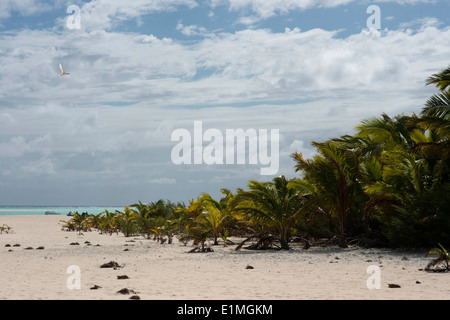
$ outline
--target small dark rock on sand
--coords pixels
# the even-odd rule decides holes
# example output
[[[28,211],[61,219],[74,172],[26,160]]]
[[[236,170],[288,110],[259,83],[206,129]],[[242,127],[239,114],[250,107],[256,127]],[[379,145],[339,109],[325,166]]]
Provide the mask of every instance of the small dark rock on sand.
[[[96,285],[94,285],[94,286],[89,289],[92,290],[96,290],[103,287]]]
[[[254,269],[254,267],[250,265],[248,265],[247,264],[246,269]]]
[[[107,263],[101,265],[100,268],[120,268],[120,266],[117,262],[113,261],[111,261]]]
[[[391,288],[401,288],[401,286],[397,284],[388,284],[388,287]]]
[[[140,297],[138,295],[134,295],[132,296],[128,299],[136,300],[140,300]]]
[[[127,288],[124,288],[116,292],[124,295],[129,294],[135,294],[137,293],[132,290]]]
[[[70,245],[79,245],[79,243],[77,242],[74,242],[70,243]]]
[[[128,279],[130,278],[126,275],[121,275],[117,276],[117,279]]]
[[[46,249],[42,246],[40,246],[35,249],[40,250]]]

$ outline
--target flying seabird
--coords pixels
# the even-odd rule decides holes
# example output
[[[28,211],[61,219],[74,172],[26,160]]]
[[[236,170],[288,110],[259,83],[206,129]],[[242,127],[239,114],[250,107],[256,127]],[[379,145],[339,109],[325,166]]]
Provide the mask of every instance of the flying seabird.
[[[69,75],[69,73],[66,73],[63,68],[61,64],[59,64],[59,66],[61,70],[61,72],[62,72],[60,76]]]

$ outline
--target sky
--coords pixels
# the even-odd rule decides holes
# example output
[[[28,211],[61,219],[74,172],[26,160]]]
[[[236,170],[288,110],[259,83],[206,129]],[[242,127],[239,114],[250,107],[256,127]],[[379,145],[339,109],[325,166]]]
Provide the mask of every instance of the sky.
[[[450,2],[446,0],[401,0],[367,1],[341,0],[94,0],[88,1],[0,0],[0,205],[35,205],[122,206],[161,199],[188,202],[206,191],[218,199],[221,188],[245,188],[249,180],[269,181],[282,173],[289,178],[300,176],[290,155],[298,151],[308,158],[316,153],[310,142],[355,133],[354,126],[362,120],[373,116],[419,113],[427,98],[436,92],[436,87],[425,86],[426,78],[450,65]],[[226,144],[227,131],[239,129],[258,133],[243,149],[248,158],[243,164],[227,160],[225,155],[235,146]],[[268,132],[266,155],[278,160],[275,172],[262,175],[263,156],[250,163],[251,143],[265,141],[263,132]],[[208,155],[196,162],[178,164],[173,154],[183,144],[181,156],[208,148],[216,162],[208,162]],[[191,135],[176,138],[172,136],[180,132]],[[69,75],[61,76],[60,63]]]

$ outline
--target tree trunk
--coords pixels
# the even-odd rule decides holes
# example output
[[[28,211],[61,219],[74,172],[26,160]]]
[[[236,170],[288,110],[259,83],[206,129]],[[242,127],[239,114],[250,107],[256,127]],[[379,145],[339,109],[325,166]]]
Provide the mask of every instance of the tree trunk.
[[[280,234],[280,239],[281,249],[288,250],[290,249],[289,245],[288,236],[288,230],[285,229],[287,228],[282,228]]]
[[[340,235],[339,238],[339,246],[342,248],[347,248],[348,246],[348,244],[345,236],[344,235]]]

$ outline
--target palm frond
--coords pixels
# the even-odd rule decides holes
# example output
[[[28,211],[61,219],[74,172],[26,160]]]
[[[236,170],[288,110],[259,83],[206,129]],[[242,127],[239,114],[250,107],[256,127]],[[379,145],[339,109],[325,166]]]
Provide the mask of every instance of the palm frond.
[[[450,115],[450,92],[448,91],[434,95],[427,100],[423,109],[422,108],[421,114],[427,116],[431,116],[445,119],[449,119]]]
[[[442,91],[446,90],[450,85],[450,66],[448,66],[448,67],[435,74],[434,74],[427,79],[426,84],[426,85],[435,84],[438,89]]]

